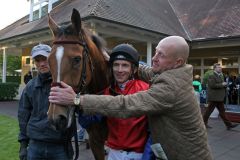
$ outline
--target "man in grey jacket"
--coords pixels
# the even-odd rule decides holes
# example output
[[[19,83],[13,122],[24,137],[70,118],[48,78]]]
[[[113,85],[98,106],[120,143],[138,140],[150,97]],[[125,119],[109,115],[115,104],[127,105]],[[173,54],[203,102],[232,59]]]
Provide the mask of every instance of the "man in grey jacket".
[[[156,48],[155,56],[152,59],[153,65],[152,67],[140,66],[139,71],[140,78],[150,83],[150,88],[146,91],[139,92],[135,94],[125,96],[121,95],[116,97],[110,96],[84,95],[80,97],[79,108],[88,114],[100,113],[107,116],[112,116],[124,118],[143,115],[147,115],[151,134],[152,134],[153,145],[151,146],[154,153],[159,159],[180,160],[213,160],[208,143],[206,130],[192,85],[192,66],[185,64],[189,55],[189,47],[184,38],[177,36],[169,36],[160,41]],[[49,98],[50,102],[66,105],[67,104],[74,104],[75,94],[71,87],[62,82],[63,88],[53,87],[51,90]],[[164,152],[166,153],[167,158],[165,157]]]

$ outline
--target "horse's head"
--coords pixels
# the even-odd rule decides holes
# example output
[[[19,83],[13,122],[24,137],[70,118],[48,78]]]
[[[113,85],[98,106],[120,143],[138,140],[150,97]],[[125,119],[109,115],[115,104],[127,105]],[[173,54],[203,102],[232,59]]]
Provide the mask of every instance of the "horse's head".
[[[105,87],[109,83],[109,79],[106,74],[107,70],[107,63],[103,56],[103,48],[99,45],[95,45],[101,43],[94,43],[95,38],[91,37],[82,26],[80,14],[77,10],[73,9],[71,19],[71,23],[67,25],[62,26],[58,26],[51,17],[49,14],[49,26],[52,32],[54,37],[52,49],[51,53],[48,59],[53,80],[53,86],[59,85],[61,80],[69,85],[74,89],[76,93],[82,92],[90,92],[92,93],[97,92]],[[63,107],[59,105],[55,104],[50,104],[48,112],[48,116],[49,120],[57,130],[64,130],[71,126],[73,114],[74,114],[74,106]],[[97,78],[96,76],[97,72],[101,76]]]

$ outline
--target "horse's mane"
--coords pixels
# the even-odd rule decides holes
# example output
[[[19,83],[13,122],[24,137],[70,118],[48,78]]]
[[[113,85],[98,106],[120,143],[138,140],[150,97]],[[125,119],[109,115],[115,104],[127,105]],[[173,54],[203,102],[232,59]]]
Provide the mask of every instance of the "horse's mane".
[[[92,34],[91,37],[92,40],[95,44],[99,50],[101,50],[105,60],[108,61],[110,57],[109,56],[109,51],[106,46],[107,46],[107,44],[105,40],[99,36],[98,36],[94,34]]]
[[[94,42],[98,49],[101,49],[106,48],[106,41],[102,38],[94,34],[92,34],[91,37],[92,41]]]
[[[89,90],[89,92],[95,93],[95,94],[100,92],[104,89],[109,85],[110,85],[111,77],[108,61],[106,59],[110,58],[109,57],[106,51],[106,41],[102,38],[94,34],[90,34],[90,36],[89,37],[99,51],[98,54],[102,53],[99,55],[103,57],[103,59],[99,61],[95,60],[93,62],[95,67],[95,71],[93,74],[94,77],[96,77],[92,79],[92,84],[95,84],[95,87],[99,89],[96,89],[97,92]],[[106,75],[100,75],[100,73],[104,73]],[[99,79],[99,75],[100,76],[102,77],[100,81]],[[92,53],[98,53],[93,51],[92,51]],[[99,80],[97,81],[93,82],[97,79]],[[91,46],[89,46],[89,50],[91,47]],[[88,35],[88,32],[84,32],[87,33]],[[87,38],[86,40],[88,41]],[[91,43],[89,44],[91,45]],[[93,47],[92,49],[94,49]]]
[[[110,85],[111,77],[111,75],[108,62],[109,56],[107,52],[107,44],[105,40],[101,37],[91,32],[86,28],[83,26],[81,30],[81,33],[88,46],[91,55],[89,56],[93,56],[91,58],[95,60],[93,61],[94,69],[92,81],[90,85],[88,85],[93,87],[89,87],[89,93],[99,93],[108,86]],[[98,58],[95,57],[98,56],[102,57],[102,59]],[[80,40],[82,38],[80,34],[79,36]],[[94,88],[94,90],[90,89],[93,88]],[[101,74],[102,72],[102,76]]]

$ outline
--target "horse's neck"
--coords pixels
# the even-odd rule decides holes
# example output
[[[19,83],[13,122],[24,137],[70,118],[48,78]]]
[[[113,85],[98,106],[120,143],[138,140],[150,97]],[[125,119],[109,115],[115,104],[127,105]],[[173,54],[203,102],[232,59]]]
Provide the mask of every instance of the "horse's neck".
[[[93,47],[93,45],[90,45],[91,44],[90,42],[92,41],[87,41],[89,42],[90,57],[90,61],[92,62],[93,68],[92,78],[90,83],[87,89],[88,89],[89,93],[91,93],[95,94],[102,91],[107,87],[110,85],[111,75],[110,70],[108,66],[108,62],[109,57],[106,51],[100,47]]]

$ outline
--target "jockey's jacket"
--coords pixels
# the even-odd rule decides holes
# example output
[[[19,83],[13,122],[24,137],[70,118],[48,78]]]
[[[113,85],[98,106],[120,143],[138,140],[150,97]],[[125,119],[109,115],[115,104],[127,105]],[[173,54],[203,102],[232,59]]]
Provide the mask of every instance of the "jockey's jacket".
[[[142,116],[138,117],[133,117],[125,119],[110,117],[107,118],[108,130],[107,146],[108,146],[113,149],[120,150],[132,151],[136,152],[141,153],[144,151],[144,147],[146,143],[148,135],[147,130],[147,117],[145,116]],[[127,82],[124,90],[121,90],[117,84],[115,87],[115,91],[120,94],[125,95],[136,93],[136,92],[146,90],[150,87],[149,86],[148,84],[140,80],[131,80]],[[107,88],[104,93],[105,95],[109,95],[109,88]]]

